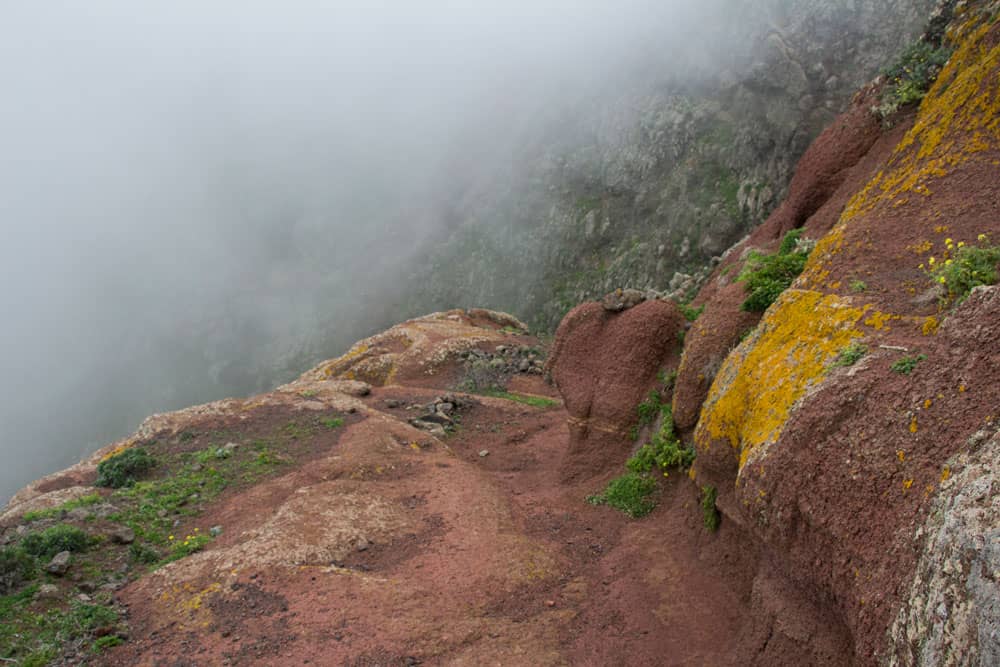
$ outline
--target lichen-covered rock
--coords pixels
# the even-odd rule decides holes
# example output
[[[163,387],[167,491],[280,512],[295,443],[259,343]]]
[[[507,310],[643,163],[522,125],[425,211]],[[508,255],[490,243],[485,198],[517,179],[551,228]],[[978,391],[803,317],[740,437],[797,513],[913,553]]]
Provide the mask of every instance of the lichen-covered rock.
[[[1000,515],[1000,430],[991,436],[986,432],[978,432],[969,444],[969,449],[954,458],[949,464],[924,526],[913,537],[921,551],[919,562],[906,599],[890,631],[889,665],[1000,665],[1000,526],[997,519]]]

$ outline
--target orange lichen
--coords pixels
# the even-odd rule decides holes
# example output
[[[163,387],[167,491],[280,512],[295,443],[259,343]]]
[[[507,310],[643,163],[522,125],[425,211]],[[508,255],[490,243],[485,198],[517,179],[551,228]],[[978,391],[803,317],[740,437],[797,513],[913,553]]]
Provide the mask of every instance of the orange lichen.
[[[913,486],[914,480],[912,479],[906,479],[908,480],[904,480],[902,485],[904,490],[904,492],[908,490]]]
[[[909,427],[909,431],[912,433],[916,433],[918,430],[918,421],[915,415],[911,420]]]
[[[900,463],[905,461],[905,451],[901,449],[896,451],[896,456]]]
[[[932,405],[932,400],[928,398],[929,399],[925,399],[923,406],[925,410],[930,408]]]
[[[940,479],[942,483],[950,479],[952,473],[949,465],[945,465],[942,470],[941,474]]]
[[[743,346],[730,355],[719,372],[704,405],[695,440],[702,449],[708,448],[712,440],[726,441],[738,450],[741,469],[756,448],[777,441],[796,402],[821,380],[840,351],[862,333],[854,328],[864,311],[850,306],[846,298],[790,288],[768,311],[761,323],[754,344]]]

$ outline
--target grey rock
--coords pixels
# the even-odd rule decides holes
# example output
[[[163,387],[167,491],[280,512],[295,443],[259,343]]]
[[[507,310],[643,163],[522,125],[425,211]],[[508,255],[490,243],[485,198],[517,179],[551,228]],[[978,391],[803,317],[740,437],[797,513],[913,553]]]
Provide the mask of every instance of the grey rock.
[[[618,289],[604,296],[601,301],[602,307],[609,312],[618,312],[638,305],[646,300],[645,294],[639,290],[633,289]]]
[[[393,399],[389,398],[384,400],[383,403],[386,407],[391,409],[395,409],[399,408],[403,406],[403,402],[397,399]]]
[[[88,508],[78,507],[80,508],[75,508],[66,513],[66,518],[75,521],[83,521],[91,516],[91,512]]]
[[[69,569],[72,557],[70,551],[64,551],[57,554],[52,559],[44,568],[49,573],[59,576],[64,575]]]
[[[209,532],[212,537],[217,537],[223,534],[223,528],[221,525],[217,525],[210,528]]]
[[[135,539],[135,534],[133,530],[125,525],[117,528],[110,533],[111,542],[118,544],[131,544]]]
[[[51,584],[42,584],[37,591],[34,597],[39,600],[55,600],[62,597],[58,586]]]
[[[482,458],[488,457],[490,453],[489,450],[484,449],[484,450],[479,451],[478,455]]]

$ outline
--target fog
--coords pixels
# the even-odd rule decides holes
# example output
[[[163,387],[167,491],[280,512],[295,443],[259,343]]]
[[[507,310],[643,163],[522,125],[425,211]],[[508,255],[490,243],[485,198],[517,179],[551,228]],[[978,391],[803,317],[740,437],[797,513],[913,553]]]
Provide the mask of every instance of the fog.
[[[625,0],[318,2],[12,2],[4,3],[0,34],[0,456],[0,502],[28,481],[69,464],[108,441],[129,434],[147,414],[239,393],[263,390],[397,318],[383,306],[420,240],[449,222],[443,212],[465,186],[516,166],[513,149],[603,91],[649,76],[689,76],[725,55],[704,30],[718,12],[749,3]]]

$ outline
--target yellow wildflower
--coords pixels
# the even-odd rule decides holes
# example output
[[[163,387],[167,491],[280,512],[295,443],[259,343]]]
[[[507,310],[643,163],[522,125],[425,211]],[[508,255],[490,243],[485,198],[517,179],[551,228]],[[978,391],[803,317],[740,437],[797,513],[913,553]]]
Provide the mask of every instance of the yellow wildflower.
[[[935,264],[935,256],[934,258],[933,256],[929,258],[929,264],[931,265]]]

